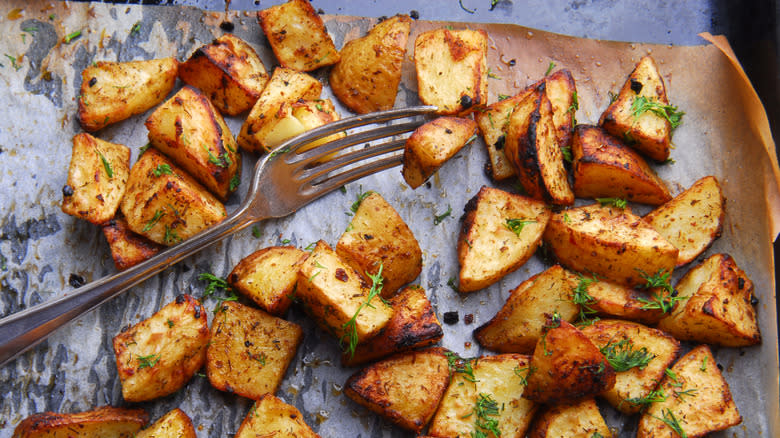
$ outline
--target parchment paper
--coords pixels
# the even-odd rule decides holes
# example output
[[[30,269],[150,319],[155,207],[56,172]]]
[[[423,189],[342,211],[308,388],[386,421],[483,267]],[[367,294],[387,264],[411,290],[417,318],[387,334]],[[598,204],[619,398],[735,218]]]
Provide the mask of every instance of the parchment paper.
[[[682,47],[597,41],[567,37],[511,25],[414,22],[397,106],[416,104],[416,83],[411,62],[414,37],[421,31],[442,26],[485,28],[490,36],[491,102],[500,94],[513,94],[542,76],[550,63],[570,69],[577,82],[580,108],[576,115],[579,123],[594,123],[640,57],[651,53],[662,70],[670,99],[687,114],[674,135],[673,165],[655,166],[676,194],[704,175],[717,175],[729,201],[723,236],[705,254],[729,252],[755,283],[763,344],[745,349],[713,349],[744,419],[743,424],[713,436],[762,437],[780,436],[776,316],[771,242],[779,230],[777,159],[764,110],[724,38],[709,38],[717,45]],[[13,0],[0,6],[0,52],[0,99],[7,104],[0,125],[0,317],[68,292],[73,274],[90,281],[116,272],[100,229],[61,213],[60,207],[74,133],[81,132],[75,117],[81,70],[93,61],[147,59],[172,55],[183,61],[196,48],[220,35],[224,15],[179,7],[151,7]],[[321,238],[334,245],[350,219],[345,213],[359,191],[378,190],[409,224],[423,248],[424,268],[419,280],[438,312],[458,311],[460,322],[445,326],[442,345],[468,357],[485,354],[471,336],[473,329],[493,317],[514,286],[545,268],[537,258],[487,289],[461,297],[446,284],[458,271],[455,249],[462,207],[484,184],[496,186],[483,170],[488,157],[479,139],[444,166],[428,185],[412,191],[405,185],[398,170],[387,171],[346,186],[347,193],[334,192],[287,218],[260,223],[260,239],[247,230],[177,265],[60,330],[41,345],[0,369],[0,438],[8,437],[21,419],[37,411],[79,412],[103,405],[124,405],[110,341],[123,327],[142,321],[181,292],[201,296],[205,285],[196,278],[202,271],[224,276],[250,252],[288,240],[301,248]],[[286,318],[303,325],[306,335],[277,395],[303,412],[306,422],[324,437],[411,436],[343,397],[340,386],[355,369],[340,368],[337,342],[315,326],[299,308],[292,308]],[[200,436],[216,437],[234,435],[251,401],[212,389],[205,379],[197,376],[177,393],[143,405],[154,420],[178,406],[191,416]],[[98,132],[101,138],[130,146],[134,161],[146,141],[145,113]],[[255,46],[269,71],[276,62],[252,12],[231,12],[236,34]],[[370,19],[324,16],[337,47],[362,34],[374,23]],[[624,437],[635,436],[637,417],[623,417],[601,404],[608,423]],[[432,218],[450,207],[454,215],[435,226]],[[244,162],[245,181],[256,157],[246,154]],[[226,205],[232,211],[243,196],[242,188]],[[61,40],[76,29],[83,35],[65,45]],[[242,118],[227,120],[234,135],[238,132]],[[474,314],[474,324],[464,324],[465,314]],[[327,70],[314,73],[326,84]],[[350,114],[334,100],[343,117]],[[515,191],[511,182],[497,186]],[[636,212],[645,213],[648,207],[636,206]],[[678,279],[688,268],[675,272]]]

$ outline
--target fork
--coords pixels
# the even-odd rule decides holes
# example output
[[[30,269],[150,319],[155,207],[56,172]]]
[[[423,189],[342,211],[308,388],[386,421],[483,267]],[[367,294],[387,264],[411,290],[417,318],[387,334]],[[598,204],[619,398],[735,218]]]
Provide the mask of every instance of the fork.
[[[286,216],[316,199],[348,183],[368,175],[399,165],[403,154],[392,154],[404,148],[405,139],[392,139],[383,143],[360,148],[353,146],[407,133],[419,127],[425,120],[418,117],[435,111],[435,106],[416,106],[361,115],[336,121],[299,135],[283,143],[256,163],[248,193],[238,209],[219,224],[126,270],[83,286],[62,296],[0,319],[0,366],[47,338],[53,331],[123,292],[133,286],[206,247],[261,220]],[[314,141],[345,130],[413,117],[412,121],[385,125],[359,132],[301,151],[302,147]]]

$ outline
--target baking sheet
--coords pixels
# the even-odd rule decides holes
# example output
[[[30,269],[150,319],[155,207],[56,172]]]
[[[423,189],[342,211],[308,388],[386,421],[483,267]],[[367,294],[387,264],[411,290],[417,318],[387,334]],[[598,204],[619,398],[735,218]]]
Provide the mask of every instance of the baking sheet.
[[[677,163],[656,168],[676,194],[704,175],[714,174],[721,180],[728,202],[724,234],[706,254],[728,251],[755,282],[763,344],[747,349],[713,349],[744,419],[743,424],[715,436],[780,436],[776,318],[771,240],[777,235],[777,163],[765,113],[737,64],[715,45],[677,47],[577,39],[511,25],[414,22],[409,45],[409,58],[416,33],[439,26],[484,28],[491,37],[489,52],[491,103],[500,94],[513,94],[542,76],[550,63],[570,69],[577,82],[580,107],[576,120],[593,124],[640,57],[652,53],[664,75],[670,100],[686,112],[682,126],[675,131],[673,157]],[[220,35],[221,14],[183,7],[151,7],[13,0],[0,6],[1,51],[0,98],[7,103],[0,127],[0,316],[67,293],[72,274],[91,281],[115,272],[100,229],[60,213],[61,187],[65,183],[73,135],[81,131],[75,118],[81,70],[93,61],[147,59],[172,55],[183,61],[194,49]],[[396,169],[348,185],[346,194],[336,191],[287,218],[260,223],[262,237],[256,238],[247,230],[179,264],[58,331],[44,343],[0,370],[0,437],[8,437],[21,419],[37,411],[76,412],[107,404],[123,405],[110,340],[123,327],[145,319],[181,292],[201,296],[205,285],[196,278],[203,271],[225,276],[239,260],[257,249],[286,241],[302,248],[321,238],[334,245],[350,219],[345,213],[359,191],[378,190],[409,224],[423,248],[423,271],[419,279],[440,316],[444,311],[459,311],[460,323],[446,326],[442,345],[467,357],[484,354],[470,332],[495,314],[513,287],[545,267],[536,258],[489,289],[462,296],[448,287],[448,279],[457,277],[456,240],[463,206],[484,184],[496,186],[483,171],[487,156],[480,139],[447,163],[426,188],[408,189]],[[354,370],[340,368],[337,342],[317,328],[295,307],[286,317],[302,325],[306,335],[277,395],[303,412],[307,423],[324,436],[410,436],[342,396],[340,387]],[[203,377],[195,377],[179,393],[142,405],[154,420],[176,406],[189,413],[201,436],[233,435],[249,408],[250,401],[214,390]],[[98,132],[101,138],[131,146],[134,160],[146,140],[145,113]],[[269,71],[275,62],[252,12],[230,12],[236,35],[255,46]],[[324,16],[337,47],[364,33],[374,22],[369,19]],[[412,63],[407,61],[396,107],[418,103]],[[626,437],[635,435],[637,419],[618,416],[604,408],[608,423]],[[432,219],[450,207],[454,215],[435,226]],[[61,38],[79,29],[83,35],[66,45]],[[242,119],[227,119],[233,134],[238,132]],[[245,154],[245,181],[255,158]],[[243,192],[228,202],[228,210],[235,209]],[[474,324],[463,323],[465,314],[474,314]],[[327,83],[327,71],[314,74]],[[348,113],[334,100],[344,117]]]

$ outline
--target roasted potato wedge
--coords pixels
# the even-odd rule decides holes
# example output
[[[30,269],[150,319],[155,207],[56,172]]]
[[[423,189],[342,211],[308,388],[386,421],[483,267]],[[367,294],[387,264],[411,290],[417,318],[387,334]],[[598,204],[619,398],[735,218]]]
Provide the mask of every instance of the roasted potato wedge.
[[[358,272],[339,257],[328,244],[321,240],[316,245],[309,257],[299,264],[296,294],[305,308],[321,327],[331,332],[350,351],[354,351],[354,346],[378,334],[391,320],[393,309],[378,297],[371,293],[372,285],[376,293],[377,281],[374,285],[368,284]]]
[[[616,100],[609,105],[602,115],[599,124],[609,133],[626,141],[628,145],[636,149],[645,156],[660,162],[669,158],[672,126],[668,120],[652,110],[642,110],[642,103],[654,103],[659,107],[668,106],[669,104],[663,79],[653,58],[649,55],[641,58],[621,89]]]
[[[637,438],[653,438],[663,436],[687,436],[692,438],[705,436],[712,432],[720,431],[741,423],[742,418],[732,397],[728,384],[723,377],[709,348],[704,344],[690,351],[675,364],[660,383],[660,388],[666,396],[664,401],[652,403],[644,412],[640,419],[637,434]]]
[[[553,214],[544,233],[545,244],[562,264],[576,271],[596,273],[600,278],[605,278],[630,287],[646,285],[643,273],[654,274],[658,272],[671,273],[676,265],[678,250],[653,229],[627,208],[623,209],[595,204],[565,210]]]
[[[754,308],[752,304],[754,288],[753,283],[728,254],[715,254],[688,272],[678,283],[676,288],[681,299],[673,312],[659,322],[658,327],[679,339],[731,347],[740,347],[758,344],[762,341]]]
[[[574,192],[577,197],[593,198],[604,197],[616,197],[639,203],[659,205],[673,199],[665,184],[639,154],[599,127],[590,125],[579,125],[575,130],[572,142]]]
[[[593,299],[587,305],[591,310],[601,315],[607,315],[638,322],[645,324],[656,324],[664,315],[664,310],[648,306],[648,301],[652,300],[654,293],[664,297],[668,295],[665,291],[660,291],[655,288],[649,289],[639,289],[624,286],[595,276],[587,276],[585,281],[589,283],[586,287],[587,293]]]
[[[67,181],[63,189],[63,200],[61,208],[64,213],[86,220],[97,225],[102,225],[114,217],[126,188],[130,171],[130,149],[124,145],[107,142],[86,133],[81,133],[73,137],[73,146]]]
[[[177,407],[158,420],[148,428],[141,431],[134,435],[135,438],[196,438],[195,430],[191,420],[188,415]]]
[[[344,386],[344,394],[357,403],[386,418],[398,426],[419,434],[433,416],[450,381],[450,371],[444,349],[435,348],[399,354],[370,365],[350,376]]]
[[[264,310],[273,315],[279,316],[284,314],[292,303],[297,279],[297,264],[303,260],[308,254],[300,249],[290,246],[270,247],[259,250],[242,259],[234,268],[228,276],[227,281],[232,288],[251,299]]]
[[[386,298],[394,295],[399,288],[415,280],[422,270],[422,254],[419,244],[410,229],[396,211],[378,192],[367,192],[358,205],[350,224],[337,243],[336,250],[337,255],[362,275],[365,281],[370,281],[369,275],[376,275],[381,271],[383,281],[381,295]]]
[[[579,312],[579,306],[572,302],[572,291],[578,284],[578,276],[558,265],[554,266],[530,278],[511,291],[506,303],[491,320],[475,330],[474,336],[483,347],[503,353],[516,353],[531,354],[541,336],[546,319],[544,314],[556,311],[562,320],[573,322]]]
[[[450,115],[460,114],[474,107],[487,105],[487,33],[482,30],[460,30],[436,29],[419,34],[415,40],[414,59],[417,78],[418,92],[421,101],[425,104],[437,106],[439,114]]]
[[[14,430],[13,438],[67,438],[71,437],[88,438],[130,438],[135,437],[137,432],[148,423],[148,414],[142,409],[128,409],[105,406],[90,411],[66,414],[48,412],[33,414],[21,421]]]
[[[140,322],[113,338],[113,347],[124,399],[129,402],[137,402],[150,400],[170,394],[181,388],[204,365],[206,358],[206,348],[210,338],[206,312],[199,301],[188,295],[183,294],[176,297],[175,301],[166,305],[149,318]]]
[[[496,427],[502,438],[523,438],[538,405],[521,397],[525,391],[524,382],[529,369],[529,356],[515,354],[492,355],[470,360],[465,363],[450,356],[450,368],[455,372],[428,430],[428,435],[441,438],[474,436],[477,430],[489,436],[497,436],[485,429],[477,426],[477,422],[497,422]],[[482,411],[484,415],[476,414],[478,409]]]
[[[406,140],[403,161],[402,176],[412,189],[419,187],[447,161],[460,151],[468,142],[476,132],[477,124],[471,119],[455,117],[441,117],[424,124],[415,130],[411,136]]]
[[[258,20],[266,36],[275,55],[281,66],[299,71],[310,71],[321,67],[338,63],[340,56],[320,17],[307,0],[289,0],[288,2],[268,8],[257,13]]]
[[[572,134],[575,122],[575,113],[579,105],[578,101],[575,81],[571,73],[568,69],[562,69],[544,77],[545,89],[545,93],[551,103],[553,122],[560,147],[568,147],[571,142]]]
[[[82,80],[78,102],[78,118],[83,129],[90,132],[96,131],[108,125],[144,112],[162,102],[174,87],[177,75],[178,63],[173,57],[152,60],[121,62],[112,62],[100,61],[85,68],[82,72]]]
[[[440,323],[423,289],[418,286],[410,286],[405,288],[388,300],[394,312],[391,319],[378,335],[362,343],[357,345],[353,355],[346,351],[342,356],[341,361],[343,366],[357,366],[389,355],[428,346],[437,342],[443,337],[443,331]]]
[[[243,40],[231,34],[224,34],[211,43],[196,49],[189,59],[179,66],[178,75],[183,82],[201,90],[221,113],[229,115],[237,115],[251,108],[260,96],[269,76],[261,60],[253,48]]]
[[[323,84],[307,74],[281,67],[275,69],[273,74],[245,121],[237,138],[238,144],[244,149],[258,153],[265,151],[269,152],[282,141],[301,132],[301,122],[292,116],[292,104],[301,100],[314,100],[319,99]]]
[[[331,99],[318,99],[316,100],[300,100],[291,105],[292,110],[291,115],[301,124],[302,128],[301,133],[335,121],[340,120],[340,116],[336,111]],[[305,151],[319,145],[345,137],[346,133],[344,131],[316,140],[300,148],[299,151]]]
[[[721,235],[723,223],[725,216],[725,200],[718,182],[714,176],[708,176],[699,180],[688,189],[670,201],[647,214],[642,219],[672,244],[679,249],[677,267],[689,263],[711,246],[714,241]]]
[[[400,14],[375,24],[366,36],[347,42],[340,51],[341,61],[332,68],[329,78],[329,83],[334,94],[346,107],[359,114],[391,109],[393,107],[401,78],[402,65],[406,52],[406,47],[411,27],[411,18],[407,15]]]
[[[263,395],[276,393],[289,365],[292,360],[303,337],[303,331],[297,324],[272,316],[261,310],[252,308],[236,302],[225,302],[217,309],[211,329],[211,341],[208,347],[206,366],[209,381],[215,388],[257,400]]]
[[[488,106],[483,110],[474,113],[474,119],[477,123],[486,145],[490,161],[490,170],[493,179],[497,181],[504,180],[516,175],[513,165],[508,161],[505,151],[506,134],[510,119],[515,107],[527,97],[533,91],[533,87],[528,87],[516,95],[494,103]]]
[[[127,221],[129,228],[134,232],[162,245],[173,245],[194,235],[206,228],[223,220],[226,216],[225,207],[207,190],[160,152],[148,148],[131,168],[127,184],[127,189],[120,205],[121,210]]]
[[[260,437],[289,438],[320,438],[304,421],[302,414],[295,407],[284,402],[271,394],[266,394],[256,401],[244,419],[234,438],[256,438]]]
[[[241,157],[237,145],[225,121],[206,96],[192,86],[184,86],[170,99],[161,105],[150,115],[145,124],[149,132],[148,137],[151,144],[170,158],[185,170],[223,202],[240,185]]]
[[[544,203],[497,189],[485,186],[464,206],[464,217],[458,241],[458,259],[460,264],[459,285],[459,292],[472,292],[487,287],[521,266],[533,255],[541,242],[541,237],[550,217],[550,211]]]
[[[102,227],[102,229],[110,248],[113,261],[117,270],[121,271],[133,266],[155,255],[165,247],[158,244],[142,236],[131,231],[123,215],[119,215]]]
[[[528,434],[529,438],[577,438],[612,437],[612,433],[603,418],[594,399],[590,398],[573,404],[563,404],[546,407],[535,419],[532,428]]]
[[[616,379],[614,387],[601,394],[610,404],[623,413],[634,414],[647,404],[648,397],[663,377],[665,371],[675,360],[680,350],[680,343],[671,336],[661,331],[633,322],[617,320],[601,320],[582,328],[581,332],[598,347],[616,371]]]
[[[579,330],[568,322],[562,320],[556,315],[546,314],[547,318],[542,336],[537,343],[529,365],[530,370],[526,379],[527,383],[523,397],[536,402],[551,404],[574,401],[583,398],[592,397],[610,389],[615,385],[615,371],[599,349]]]
[[[559,205],[570,205],[574,203],[574,196],[568,180],[568,175],[564,166],[563,157],[557,131],[553,119],[553,111],[551,103],[547,96],[545,83],[542,82],[518,104],[510,117],[505,140],[505,153],[510,164],[514,167],[523,188],[530,197]]]

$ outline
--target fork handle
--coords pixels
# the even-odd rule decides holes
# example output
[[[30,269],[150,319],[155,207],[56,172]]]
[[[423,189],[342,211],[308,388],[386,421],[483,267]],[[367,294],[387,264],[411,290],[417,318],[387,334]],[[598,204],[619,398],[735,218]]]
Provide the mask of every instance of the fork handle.
[[[90,283],[72,291],[59,298],[53,299],[0,319],[0,366],[4,365],[17,356],[45,339],[55,330],[146,279],[160,272],[188,256],[258,221],[242,208],[219,224],[185,241],[162,252],[154,257],[126,270]]]

